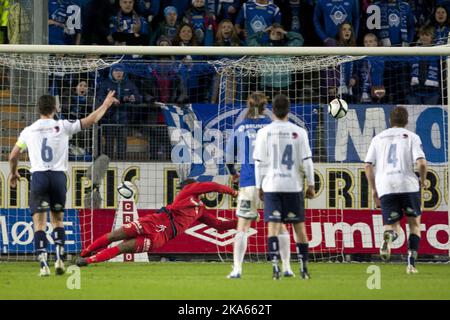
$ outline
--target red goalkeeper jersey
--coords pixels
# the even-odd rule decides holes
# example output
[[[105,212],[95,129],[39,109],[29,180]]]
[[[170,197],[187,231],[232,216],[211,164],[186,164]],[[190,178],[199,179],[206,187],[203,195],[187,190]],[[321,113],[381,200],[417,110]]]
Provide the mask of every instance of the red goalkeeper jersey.
[[[219,220],[215,215],[206,211],[203,202],[199,199],[200,195],[211,192],[217,192],[235,195],[236,191],[226,186],[212,182],[197,182],[188,185],[182,189],[175,199],[172,203],[165,208],[169,211],[168,215],[162,212],[158,214],[152,214],[139,219],[140,226],[138,228],[140,234],[153,237],[153,248],[159,247],[169,240],[182,233],[192,225],[197,220],[220,231],[236,228],[237,224],[237,220],[227,221]],[[173,218],[171,223],[170,216]]]
[[[182,189],[175,199],[172,204],[168,205],[167,208],[172,214],[174,224],[178,234],[182,233],[192,225],[197,220],[220,231],[231,229],[236,227],[237,223],[235,220],[231,221],[223,221],[216,218],[216,216],[205,211],[205,206],[199,197],[203,194],[211,192],[225,193],[226,194],[235,195],[236,191],[226,186],[213,182],[196,182],[188,185]]]

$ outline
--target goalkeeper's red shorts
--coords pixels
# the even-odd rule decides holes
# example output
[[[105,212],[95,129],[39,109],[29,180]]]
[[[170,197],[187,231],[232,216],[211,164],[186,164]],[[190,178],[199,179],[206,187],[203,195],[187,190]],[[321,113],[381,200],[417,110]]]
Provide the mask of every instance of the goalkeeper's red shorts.
[[[170,221],[166,215],[160,214],[154,215],[152,214],[127,224],[123,227],[128,239],[134,238],[136,241],[134,253],[149,252],[153,249],[161,248],[170,238],[169,232],[170,228]]]

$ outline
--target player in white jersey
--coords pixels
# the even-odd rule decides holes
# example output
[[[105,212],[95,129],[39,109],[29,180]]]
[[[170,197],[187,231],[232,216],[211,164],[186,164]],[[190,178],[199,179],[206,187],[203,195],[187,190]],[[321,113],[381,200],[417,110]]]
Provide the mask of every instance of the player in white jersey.
[[[268,226],[268,244],[269,256],[273,265],[273,279],[280,279],[280,272],[278,264],[279,256],[279,247],[278,236],[283,222],[293,224],[296,237],[296,243],[301,279],[310,279],[307,267],[308,255],[308,240],[305,223],[303,188],[304,179],[303,172],[307,180],[306,198],[312,199],[315,195],[314,182],[314,171],[311,151],[308,140],[307,132],[302,128],[287,121],[290,108],[289,99],[284,95],[277,95],[273,101],[273,109],[274,121],[270,124],[258,131],[255,144],[255,148],[253,156],[255,161],[255,174],[256,186],[259,190],[260,197],[264,202],[264,218]]]
[[[264,114],[267,103],[267,99],[263,92],[254,92],[248,97],[245,118],[237,124],[234,128],[233,134],[227,144],[227,156],[233,160],[227,160],[227,166],[235,182],[239,179],[239,194],[236,213],[238,220],[237,232],[234,238],[233,261],[233,270],[227,277],[231,279],[241,278],[243,261],[247,248],[247,234],[253,220],[259,221],[259,216],[258,209],[260,205],[258,194],[255,184],[255,168],[252,155],[256,136],[258,130],[271,123],[270,118]],[[284,224],[279,235],[280,254],[282,263],[283,276],[288,277],[294,277],[290,264],[290,235]],[[235,169],[235,162],[240,162],[241,166],[240,174]]]
[[[403,107],[397,107],[390,113],[391,128],[385,130],[372,139],[365,161],[365,170],[373,195],[374,201],[377,207],[381,207],[383,217],[384,229],[383,242],[380,248],[380,255],[383,260],[389,260],[392,242],[397,238],[402,217],[406,214],[410,230],[408,245],[407,273],[417,273],[415,266],[420,239],[421,193],[421,186],[425,188],[425,182],[427,171],[427,164],[419,136],[405,128],[408,122],[408,111]],[[414,164],[418,165],[420,183],[414,171]]]
[[[35,250],[41,264],[40,275],[45,276],[50,275],[47,259],[47,250],[48,242],[46,233],[47,211],[51,212],[50,219],[53,230],[52,234],[56,247],[56,254],[55,271],[59,276],[65,272],[64,263],[64,248],[65,234],[63,222],[63,216],[66,198],[67,184],[66,172],[68,167],[68,154],[69,140],[72,135],[97,123],[111,106],[120,102],[114,97],[115,92],[111,90],[100,107],[85,118],[76,121],[54,120],[56,109],[56,101],[54,96],[45,95],[40,97],[38,103],[39,119],[22,131],[16,144],[9,155],[10,171],[10,186],[15,189],[20,178],[18,170],[18,160],[21,152],[28,149],[31,166],[30,209],[33,218],[34,230]]]

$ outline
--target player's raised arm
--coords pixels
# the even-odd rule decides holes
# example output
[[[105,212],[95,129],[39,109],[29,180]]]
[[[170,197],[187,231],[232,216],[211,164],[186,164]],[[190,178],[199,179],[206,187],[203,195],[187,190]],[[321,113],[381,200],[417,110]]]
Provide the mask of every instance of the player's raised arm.
[[[114,104],[119,104],[119,101],[113,96],[115,95],[115,91],[110,91],[106,97],[102,105],[90,114],[85,118],[81,119],[81,127],[84,129],[91,127],[91,126],[100,121],[110,107]]]
[[[224,231],[232,229],[235,229],[237,226],[237,220],[233,220],[227,221],[217,219],[213,214],[206,212],[205,212],[202,217],[198,219],[198,221],[207,225],[214,228],[219,231]]]

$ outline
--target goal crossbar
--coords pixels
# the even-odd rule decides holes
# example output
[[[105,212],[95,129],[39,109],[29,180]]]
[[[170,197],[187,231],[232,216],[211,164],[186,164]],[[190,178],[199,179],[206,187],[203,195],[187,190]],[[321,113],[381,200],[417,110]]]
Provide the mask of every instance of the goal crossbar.
[[[245,55],[249,56],[256,55],[293,56],[339,55],[354,56],[432,56],[450,56],[450,45],[446,45],[429,47],[365,47],[227,47],[225,50],[223,47],[187,46],[97,46],[43,45],[0,45],[0,53],[57,54],[85,54],[124,55],[190,55],[217,56],[241,56]]]

